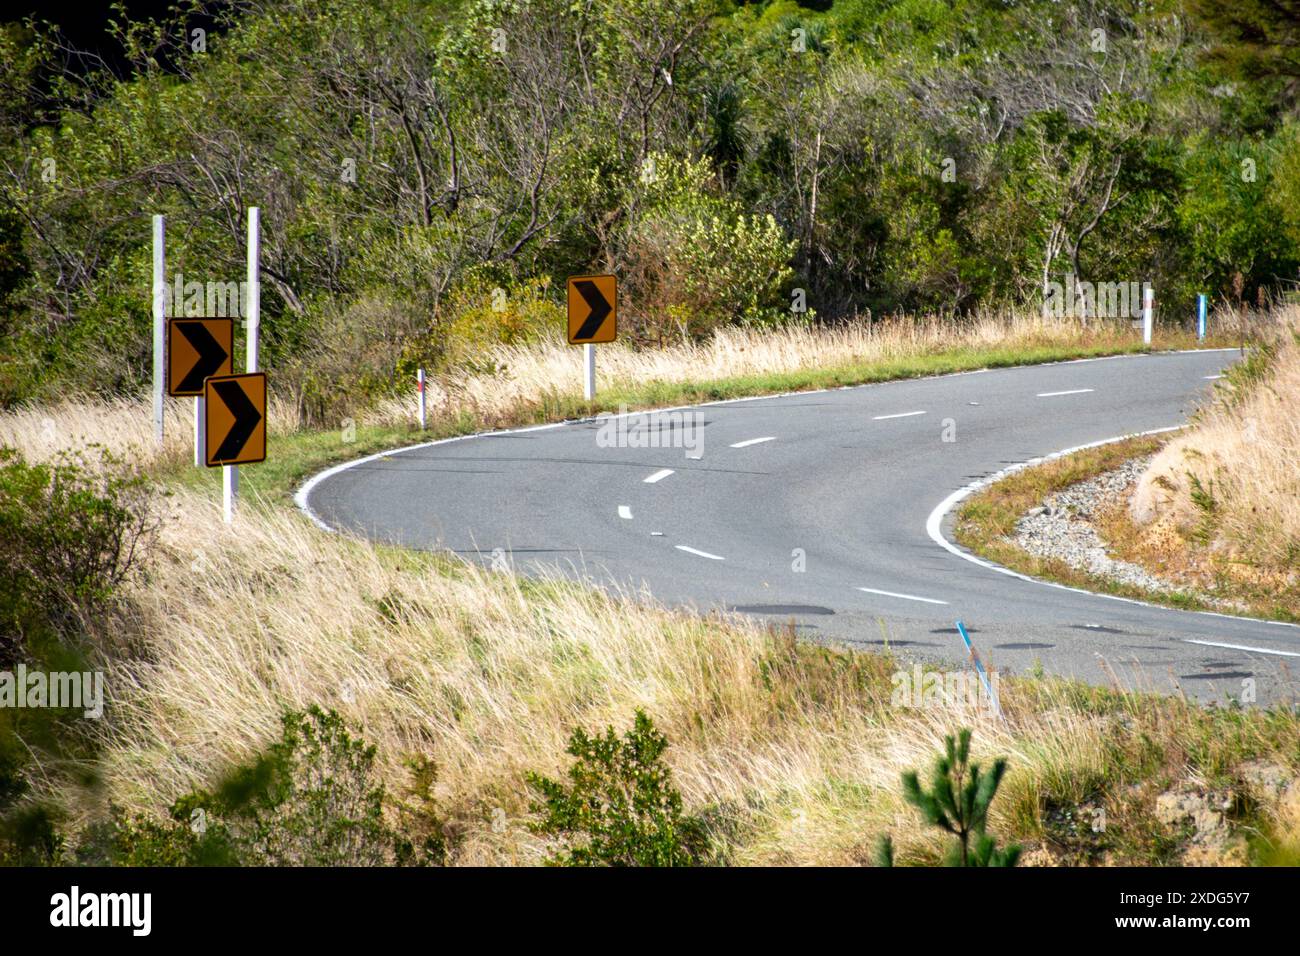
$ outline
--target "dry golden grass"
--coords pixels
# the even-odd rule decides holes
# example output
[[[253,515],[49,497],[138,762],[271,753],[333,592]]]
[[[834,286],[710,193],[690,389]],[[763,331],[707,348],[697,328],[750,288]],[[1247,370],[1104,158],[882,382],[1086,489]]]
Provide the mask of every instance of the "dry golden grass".
[[[1126,322],[1095,322],[1087,326],[1074,319],[1054,319],[1031,313],[993,313],[965,319],[918,318],[874,323],[856,322],[833,327],[795,326],[774,330],[721,329],[707,342],[688,341],[661,349],[637,350],[618,342],[598,348],[599,387],[602,393],[662,384],[707,383],[829,369],[860,369],[940,355],[985,352],[1015,353],[1038,349],[1115,351],[1135,345],[1135,334]],[[22,406],[0,413],[0,444],[19,448],[32,461],[94,441],[141,464],[169,466],[183,463],[192,452],[192,401],[167,398],[165,444],[159,449],[153,438],[150,398],[72,397],[58,404]],[[480,358],[479,367],[496,371],[456,371],[428,380],[427,400],[430,426],[470,416],[485,427],[516,423],[522,413],[548,398],[581,396],[582,351],[557,338],[520,346],[498,346]],[[409,394],[380,400],[355,415],[362,426],[415,426],[418,407],[413,389]],[[289,434],[303,426],[296,402],[273,394],[268,418],[273,434]],[[1184,333],[1163,333],[1156,346],[1183,346],[1190,343]],[[1223,335],[1232,335],[1232,321],[1216,319],[1215,328]]]
[[[1073,319],[1053,319],[1025,313],[987,315],[965,320],[930,318],[875,323],[857,322],[831,328],[796,326],[775,330],[720,329],[708,342],[685,341],[662,349],[636,350],[621,342],[599,346],[597,360],[599,386],[603,391],[653,383],[691,383],[879,363],[962,350],[1120,345],[1134,339],[1128,324],[1096,323],[1089,329]],[[583,352],[557,337],[530,345],[497,347],[482,357],[484,365],[501,370],[495,374],[449,375],[429,382],[428,401],[432,413],[470,408],[489,420],[521,404],[552,393],[581,393]],[[382,402],[361,418],[368,424],[412,423],[416,408],[411,398],[397,398]]]
[[[996,809],[995,832],[1035,841],[1043,836],[1045,808],[1110,800],[1116,828],[1145,813],[1127,794],[1122,740],[1130,738],[1134,763],[1149,760],[1152,736],[1170,746],[1171,776],[1189,776],[1188,705],[1174,700],[1163,709],[1129,696],[1091,704],[1085,691],[1048,682],[1003,680],[1004,721],[977,710],[938,705],[915,710],[891,704],[891,673],[900,665],[881,655],[840,653],[801,644],[738,619],[702,618],[560,582],[534,582],[322,534],[301,517],[281,510],[245,508],[234,531],[222,524],[212,501],[177,492],[153,557],[153,577],[107,627],[109,715],[100,726],[102,791],[50,788],[80,820],[102,810],[104,797],[131,809],[156,813],[191,787],[209,785],[234,762],[250,757],[277,735],[280,712],[316,703],[337,709],[378,747],[384,776],[394,791],[404,783],[403,758],[421,753],[440,767],[436,793],[455,838],[455,862],[468,864],[536,863],[545,849],[527,829],[526,770],[562,774],[567,735],[574,727],[629,726],[634,708],[648,711],[671,740],[669,760],[689,808],[716,806],[732,821],[728,859],[741,864],[847,864],[867,861],[874,837],[890,830],[904,860],[937,861],[943,841],[901,799],[898,780],[905,769],[928,769],[945,733],[973,724],[979,756],[1006,755],[1012,768]],[[1271,735],[1262,734],[1264,753],[1283,753]],[[1143,859],[1143,849],[1126,848],[1123,859]],[[499,807],[508,823],[504,830],[492,826]],[[1245,722],[1240,733],[1260,734],[1260,726]]]
[[[1193,428],[1169,442],[1142,477],[1131,503],[1130,514],[1136,523],[1146,529],[1146,545],[1153,558],[1209,569],[1209,577],[1221,574],[1244,585],[1277,592],[1280,604],[1300,610],[1300,468],[1296,459],[1300,435],[1300,309],[1291,309],[1285,314],[1286,324],[1277,337],[1277,353],[1265,377],[1252,387],[1230,376],[1217,402],[1202,414]]]
[[[0,446],[18,448],[28,460],[43,461],[65,451],[73,451],[94,443],[109,450],[119,458],[144,464],[178,464],[191,459],[193,452],[193,400],[188,398],[166,398],[164,406],[164,444],[159,447],[154,435],[152,398],[71,398],[56,404],[27,404],[0,413]],[[284,434],[298,429],[299,422],[293,405],[271,398],[268,419],[273,433]]]
[[[945,705],[913,710],[890,703],[893,660],[880,655],[839,653],[799,643],[740,619],[703,618],[557,581],[536,582],[321,533],[296,511],[246,499],[234,530],[221,523],[217,503],[195,490],[173,486],[147,581],[135,584],[102,633],[109,702],[106,719],[98,724],[97,788],[85,789],[51,763],[34,776],[41,793],[66,807],[75,826],[102,813],[106,799],[132,810],[157,814],[192,787],[205,786],[276,737],[282,710],[316,704],[337,709],[376,747],[389,789],[401,790],[406,756],[429,755],[440,768],[436,793],[453,835],[456,863],[538,863],[545,849],[527,829],[526,770],[562,774],[568,733],[577,726],[627,728],[637,707],[649,712],[671,740],[668,758],[690,810],[714,806],[730,821],[728,859],[737,863],[843,864],[865,861],[875,837],[890,830],[903,861],[936,861],[943,841],[901,798],[899,780],[904,769],[928,770],[945,734],[973,724],[978,756],[1006,755],[1012,767],[995,809],[993,828],[1000,836],[1039,840],[1049,833],[1048,808],[1095,803],[1108,806],[1119,859],[1165,861],[1140,840],[1149,808],[1132,796],[1134,773],[1150,774],[1153,746],[1164,748],[1164,775],[1176,780],[1205,772],[1206,761],[1227,766],[1243,751],[1281,761],[1296,729],[1253,718],[1229,722],[1230,735],[1185,702],[1102,695],[1069,684],[1003,680],[1004,720]],[[100,403],[0,415],[0,440],[43,458],[88,420],[116,447],[152,448],[147,406]],[[882,342],[845,333],[783,333],[775,341],[737,332],[692,360],[720,369],[774,367],[822,353],[827,361],[864,349],[909,348],[903,336]],[[627,375],[683,374],[684,364],[625,356]],[[543,387],[548,361],[574,361],[573,352],[536,350],[531,387]],[[166,452],[182,462],[189,453],[187,430],[174,433]],[[606,349],[605,368],[618,367],[618,350]],[[47,416],[57,422],[54,442],[44,433]],[[912,332],[917,348],[939,341]]]
[[[671,763],[688,805],[732,807],[744,824],[733,853],[737,863],[846,863],[866,859],[870,839],[888,827],[908,854],[936,855],[939,845],[898,797],[902,770],[928,766],[945,733],[974,722],[979,752],[1008,754],[1014,767],[1003,807],[1023,813],[1044,772],[1102,774],[1106,750],[1100,722],[1060,708],[1019,708],[1013,692],[1003,700],[1011,718],[1004,724],[978,712],[947,709],[903,710],[890,706],[890,662],[883,657],[837,655],[794,643],[737,620],[704,619],[558,582],[532,583],[470,566],[452,567],[323,534],[294,514],[245,509],[234,532],[222,523],[213,504],[181,491],[171,500],[150,583],[110,627],[109,718],[102,724],[102,779],[113,802],[152,813],[192,787],[208,784],[232,762],[249,756],[275,736],[281,711],[315,703],[335,707],[378,745],[389,784],[400,788],[404,755],[427,754],[439,765],[438,795],[459,837],[458,861],[466,863],[536,862],[543,850],[522,824],[527,810],[525,770],[562,773],[567,735],[575,726],[629,725],[634,708],[645,708],[669,735]],[[496,807],[511,821],[504,834],[492,831]]]

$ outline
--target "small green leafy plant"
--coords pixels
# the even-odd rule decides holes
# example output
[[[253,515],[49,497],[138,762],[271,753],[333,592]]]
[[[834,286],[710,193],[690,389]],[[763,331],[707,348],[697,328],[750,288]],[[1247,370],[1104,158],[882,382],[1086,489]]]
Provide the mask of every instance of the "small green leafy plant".
[[[235,769],[214,790],[191,792],[172,805],[171,820],[163,823],[116,812],[79,853],[83,861],[132,865],[288,865],[333,866],[439,864],[445,861],[444,831],[432,799],[433,765],[426,761],[413,762],[415,804],[396,807],[405,827],[400,830],[389,825],[384,814],[389,802],[384,786],[375,779],[375,748],[352,734],[339,714],[314,706],[305,711],[288,711],[282,717],[282,737],[255,759]]]
[[[581,729],[574,730],[566,751],[575,758],[567,785],[534,773],[527,780],[542,798],[531,809],[543,817],[530,827],[537,833],[558,838],[566,844],[565,850],[547,861],[554,865],[581,866],[689,866],[702,864],[709,845],[702,820],[683,813],[681,795],[672,786],[670,770],[661,761],[669,742],[644,712],[637,710],[633,729],[620,739],[611,725],[603,735],[591,736]]]
[[[1017,844],[998,850],[994,838],[986,832],[988,812],[1006,770],[1006,758],[997,758],[988,772],[969,760],[970,730],[963,727],[956,740],[950,735],[945,738],[945,752],[936,759],[929,791],[924,790],[915,771],[904,772],[902,779],[905,799],[916,807],[928,824],[938,827],[953,835],[954,839],[945,858],[945,866],[1011,867],[1017,863],[1022,849]],[[891,837],[885,835],[877,848],[877,865],[894,866],[894,853]]]

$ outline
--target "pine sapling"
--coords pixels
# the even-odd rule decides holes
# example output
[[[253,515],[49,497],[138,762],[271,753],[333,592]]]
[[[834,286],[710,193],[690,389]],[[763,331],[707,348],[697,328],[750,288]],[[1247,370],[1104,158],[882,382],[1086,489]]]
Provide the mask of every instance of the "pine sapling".
[[[1021,851],[1017,844],[999,850],[994,838],[986,832],[988,813],[1006,770],[1006,758],[997,758],[988,772],[969,760],[971,730],[963,727],[956,740],[950,735],[945,738],[945,751],[936,759],[929,790],[923,787],[916,772],[908,771],[902,777],[904,797],[917,808],[926,822],[953,835],[954,840],[945,858],[945,866],[962,866],[1011,867],[1018,861]],[[886,835],[878,843],[875,856],[878,866],[894,866],[893,841]]]

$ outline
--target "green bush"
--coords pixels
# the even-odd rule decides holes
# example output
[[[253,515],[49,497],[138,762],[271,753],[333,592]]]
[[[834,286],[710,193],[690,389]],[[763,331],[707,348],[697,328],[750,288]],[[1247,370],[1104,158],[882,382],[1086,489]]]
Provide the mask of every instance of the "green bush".
[[[725,323],[774,323],[790,317],[782,291],[794,274],[789,265],[795,246],[770,214],[746,215],[740,202],[722,195],[709,160],[676,159],[668,154],[651,155],[641,177],[639,202],[643,212],[629,239],[628,307],[634,335],[644,340],[661,342],[676,332],[698,337]]]
[[[13,449],[0,449],[0,621],[0,667],[16,660],[35,640],[50,635],[69,639],[74,622],[83,624],[113,600],[117,587],[140,567],[144,542],[155,526],[148,485],[104,451],[96,464],[82,456],[66,455],[51,463],[29,464]]]
[[[92,830],[77,853],[82,862],[124,865],[218,865],[339,866],[439,864],[445,861],[446,842],[432,794],[433,768],[426,760],[413,763],[415,802],[394,807],[404,824],[402,832],[387,823],[388,796],[374,773],[375,748],[352,734],[339,714],[314,706],[303,712],[290,711],[283,714],[281,736],[264,754],[232,771],[211,791],[194,791],[175,802],[168,822],[113,811],[109,820]]]
[[[566,318],[564,310],[548,298],[549,283],[546,279],[496,280],[486,269],[475,269],[469,274],[447,298],[440,309],[440,317],[428,340],[421,343],[426,368],[490,374],[501,371],[487,355],[494,345],[522,345],[537,341],[548,333],[558,337],[564,333]],[[408,352],[401,364],[412,379],[418,363],[415,353]]]
[[[682,813],[682,797],[671,785],[671,773],[661,760],[669,741],[656,731],[650,718],[638,709],[633,729],[620,739],[611,725],[602,736],[591,736],[581,729],[574,730],[566,752],[575,757],[567,785],[536,774],[529,774],[528,781],[541,797],[531,808],[544,816],[531,827],[536,833],[559,838],[567,844],[565,851],[547,861],[555,865],[582,866],[688,866],[703,863],[708,846],[705,827],[699,818]]]
[[[1022,849],[1017,845],[998,850],[994,838],[986,832],[988,812],[1006,770],[1006,760],[998,757],[986,774],[978,764],[969,762],[970,729],[962,728],[956,741],[950,734],[945,739],[945,752],[936,759],[929,791],[924,790],[915,771],[904,772],[902,780],[905,799],[916,807],[926,822],[954,836],[945,859],[945,866],[1012,867],[1018,860]],[[877,852],[878,863],[883,866],[894,866],[894,853],[891,839],[886,835],[881,839]]]

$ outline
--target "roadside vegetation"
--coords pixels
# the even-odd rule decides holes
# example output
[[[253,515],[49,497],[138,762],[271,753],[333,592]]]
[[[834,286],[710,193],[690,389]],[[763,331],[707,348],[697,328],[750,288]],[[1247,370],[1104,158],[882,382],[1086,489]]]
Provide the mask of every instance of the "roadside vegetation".
[[[1047,310],[1090,326],[1136,317],[1141,291],[1116,299],[1099,290],[1155,286],[1161,326],[1188,330],[1199,292],[1217,309],[1259,308],[1290,293],[1300,260],[1300,161],[1285,55],[1292,21],[1258,0],[1234,4],[1255,33],[1213,4],[1172,0],[910,3],[693,0],[631,0],[614,5],[563,0],[188,0],[158,24],[117,14],[102,56],[80,56],[42,22],[0,25],[0,406],[73,394],[136,395],[150,375],[150,212],[168,216],[167,277],[172,312],[237,310],[248,205],[263,209],[261,362],[275,392],[305,425],[335,429],[409,387],[419,366],[454,393],[464,375],[505,369],[498,388],[512,390],[509,348],[549,340],[563,324],[565,276],[600,271],[620,277],[619,333],[626,346],[678,354],[724,330],[889,324],[911,315],[956,320]],[[521,390],[533,402],[568,376],[566,372]],[[626,350],[601,349],[612,371]]]
[[[1300,470],[1296,458],[1300,443],[1300,321],[1217,382],[1217,401],[1199,416],[1191,429],[1171,440],[1157,456],[1138,484],[1127,512],[1120,516],[1111,534],[1119,551],[1137,561],[1162,566],[1208,592],[1234,595],[1269,615],[1300,622]]]
[[[904,706],[892,694],[900,659],[815,646],[739,617],[691,614],[559,579],[530,579],[320,532],[290,502],[302,480],[326,465],[410,442],[592,414],[1142,350],[1131,315],[1053,310],[1072,283],[1154,283],[1162,303],[1154,348],[1191,347],[1194,295],[1211,296],[1210,344],[1262,346],[1242,375],[1262,381],[1294,358],[1259,331],[1300,265],[1300,167],[1287,56],[1267,54],[1211,4],[1054,2],[922,4],[537,0],[246,0],[185,4],[162,24],[117,19],[118,57],[79,59],[41,23],[0,24],[0,666],[103,672],[106,701],[99,719],[69,709],[0,707],[0,862],[26,864],[846,864],[889,863],[1300,863],[1300,718],[1292,708],[1222,708],[1039,677],[1003,678],[1000,719],[968,704]],[[222,523],[213,471],[192,466],[190,402],[168,401],[166,444],[155,446],[150,415],[149,212],[168,216],[168,280],[238,286],[248,205],[263,208],[262,361],[272,380],[268,462],[242,470],[238,524]],[[1185,491],[1205,544],[1239,556],[1256,530],[1292,529],[1289,513],[1246,516],[1247,491],[1288,492],[1284,463],[1235,474],[1225,436],[1198,450],[1207,467]],[[561,343],[564,276],[600,270],[620,276],[620,342],[599,348],[597,401],[581,399],[580,352]],[[974,523],[991,542],[1024,495],[1104,464],[1106,451],[991,500]],[[1297,438],[1263,385],[1239,406],[1292,450]],[[416,427],[415,369],[430,372],[429,428]],[[1261,532],[1272,583],[1295,557]],[[171,312],[209,309],[183,285]],[[1178,484],[1160,507],[1184,514]],[[1261,28],[1286,38],[1287,15]]]
[[[1139,352],[1144,346],[1126,322],[1082,324],[1072,319],[1056,320],[1022,312],[964,320],[908,318],[886,323],[849,323],[830,328],[794,327],[770,330],[722,329],[707,340],[644,350],[617,343],[599,348],[597,399],[589,403],[582,396],[580,351],[552,338],[527,345],[492,346],[488,369],[460,368],[428,383],[427,429],[420,431],[414,384],[404,396],[380,399],[330,428],[310,425],[290,400],[272,399],[269,409],[268,460],[240,475],[245,493],[284,497],[316,471],[331,464],[407,444],[493,429],[559,421],[627,408],[644,409],[810,389],[836,387],[971,370]],[[37,460],[96,441],[151,472],[195,487],[211,487],[220,473],[192,468],[191,400],[167,399],[165,445],[157,446],[148,398],[87,396],[46,403],[23,402],[0,415],[0,444],[20,447]],[[1234,344],[1260,321],[1254,312],[1242,316],[1225,309],[1208,344]],[[1155,348],[1195,347],[1192,334],[1172,329],[1157,334]]]
[[[588,761],[597,792],[620,793],[600,775],[623,765],[624,732],[643,711],[655,728],[638,731],[638,752],[670,773],[649,805],[685,823],[690,852],[665,848],[663,859],[734,863],[871,863],[881,834],[890,833],[896,864],[940,863],[951,839],[909,807],[902,773],[930,766],[946,735],[974,726],[973,760],[1008,760],[987,824],[1001,844],[1020,843],[1023,863],[1293,862],[1300,842],[1296,756],[1297,716],[1290,709],[1204,709],[1186,701],[1031,678],[1005,678],[1000,692],[1004,721],[968,705],[909,708],[893,700],[894,658],[812,646],[738,618],[699,617],[558,580],[527,580],[438,557],[322,534],[278,496],[244,502],[234,530],[224,525],[211,492],[161,475],[151,485],[160,526],[139,558],[148,577],[118,584],[112,605],[73,632],[107,676],[104,719],[66,721],[80,748],[71,754],[25,736],[9,739],[8,802],[4,807],[9,860],[175,861],[259,860],[257,829],[295,806],[293,820],[312,821],[312,806],[339,807],[338,832],[380,834],[385,861],[485,864],[561,862],[590,843],[574,827],[577,792],[562,783],[577,761]],[[353,795],[272,790],[249,805],[230,798],[229,781],[285,760],[286,715],[311,713],[337,713],[343,725],[293,716],[298,740],[308,719],[320,747],[342,746]],[[296,824],[301,841],[276,851],[278,860],[338,859],[338,846],[306,839],[320,827]],[[7,440],[36,449],[39,429]],[[378,861],[380,850],[369,844],[350,859]],[[620,832],[617,813],[598,832]],[[631,858],[613,849],[605,863]]]
[[[1300,620],[1300,473],[1293,459],[1300,437],[1293,410],[1300,398],[1300,311],[1281,309],[1275,322],[1255,324],[1261,334],[1254,349],[1215,383],[1214,396],[1184,432],[1136,438],[1078,452],[1010,475],[968,499],[957,513],[956,540],[978,553],[1023,573],[1089,589],[1191,609],[1206,609],[1295,622]],[[1148,568],[1171,586],[1166,590],[1151,590],[1024,551],[1015,541],[1016,522],[1054,493],[1114,469],[1130,459],[1155,456],[1134,487],[1088,518],[1113,557]]]

